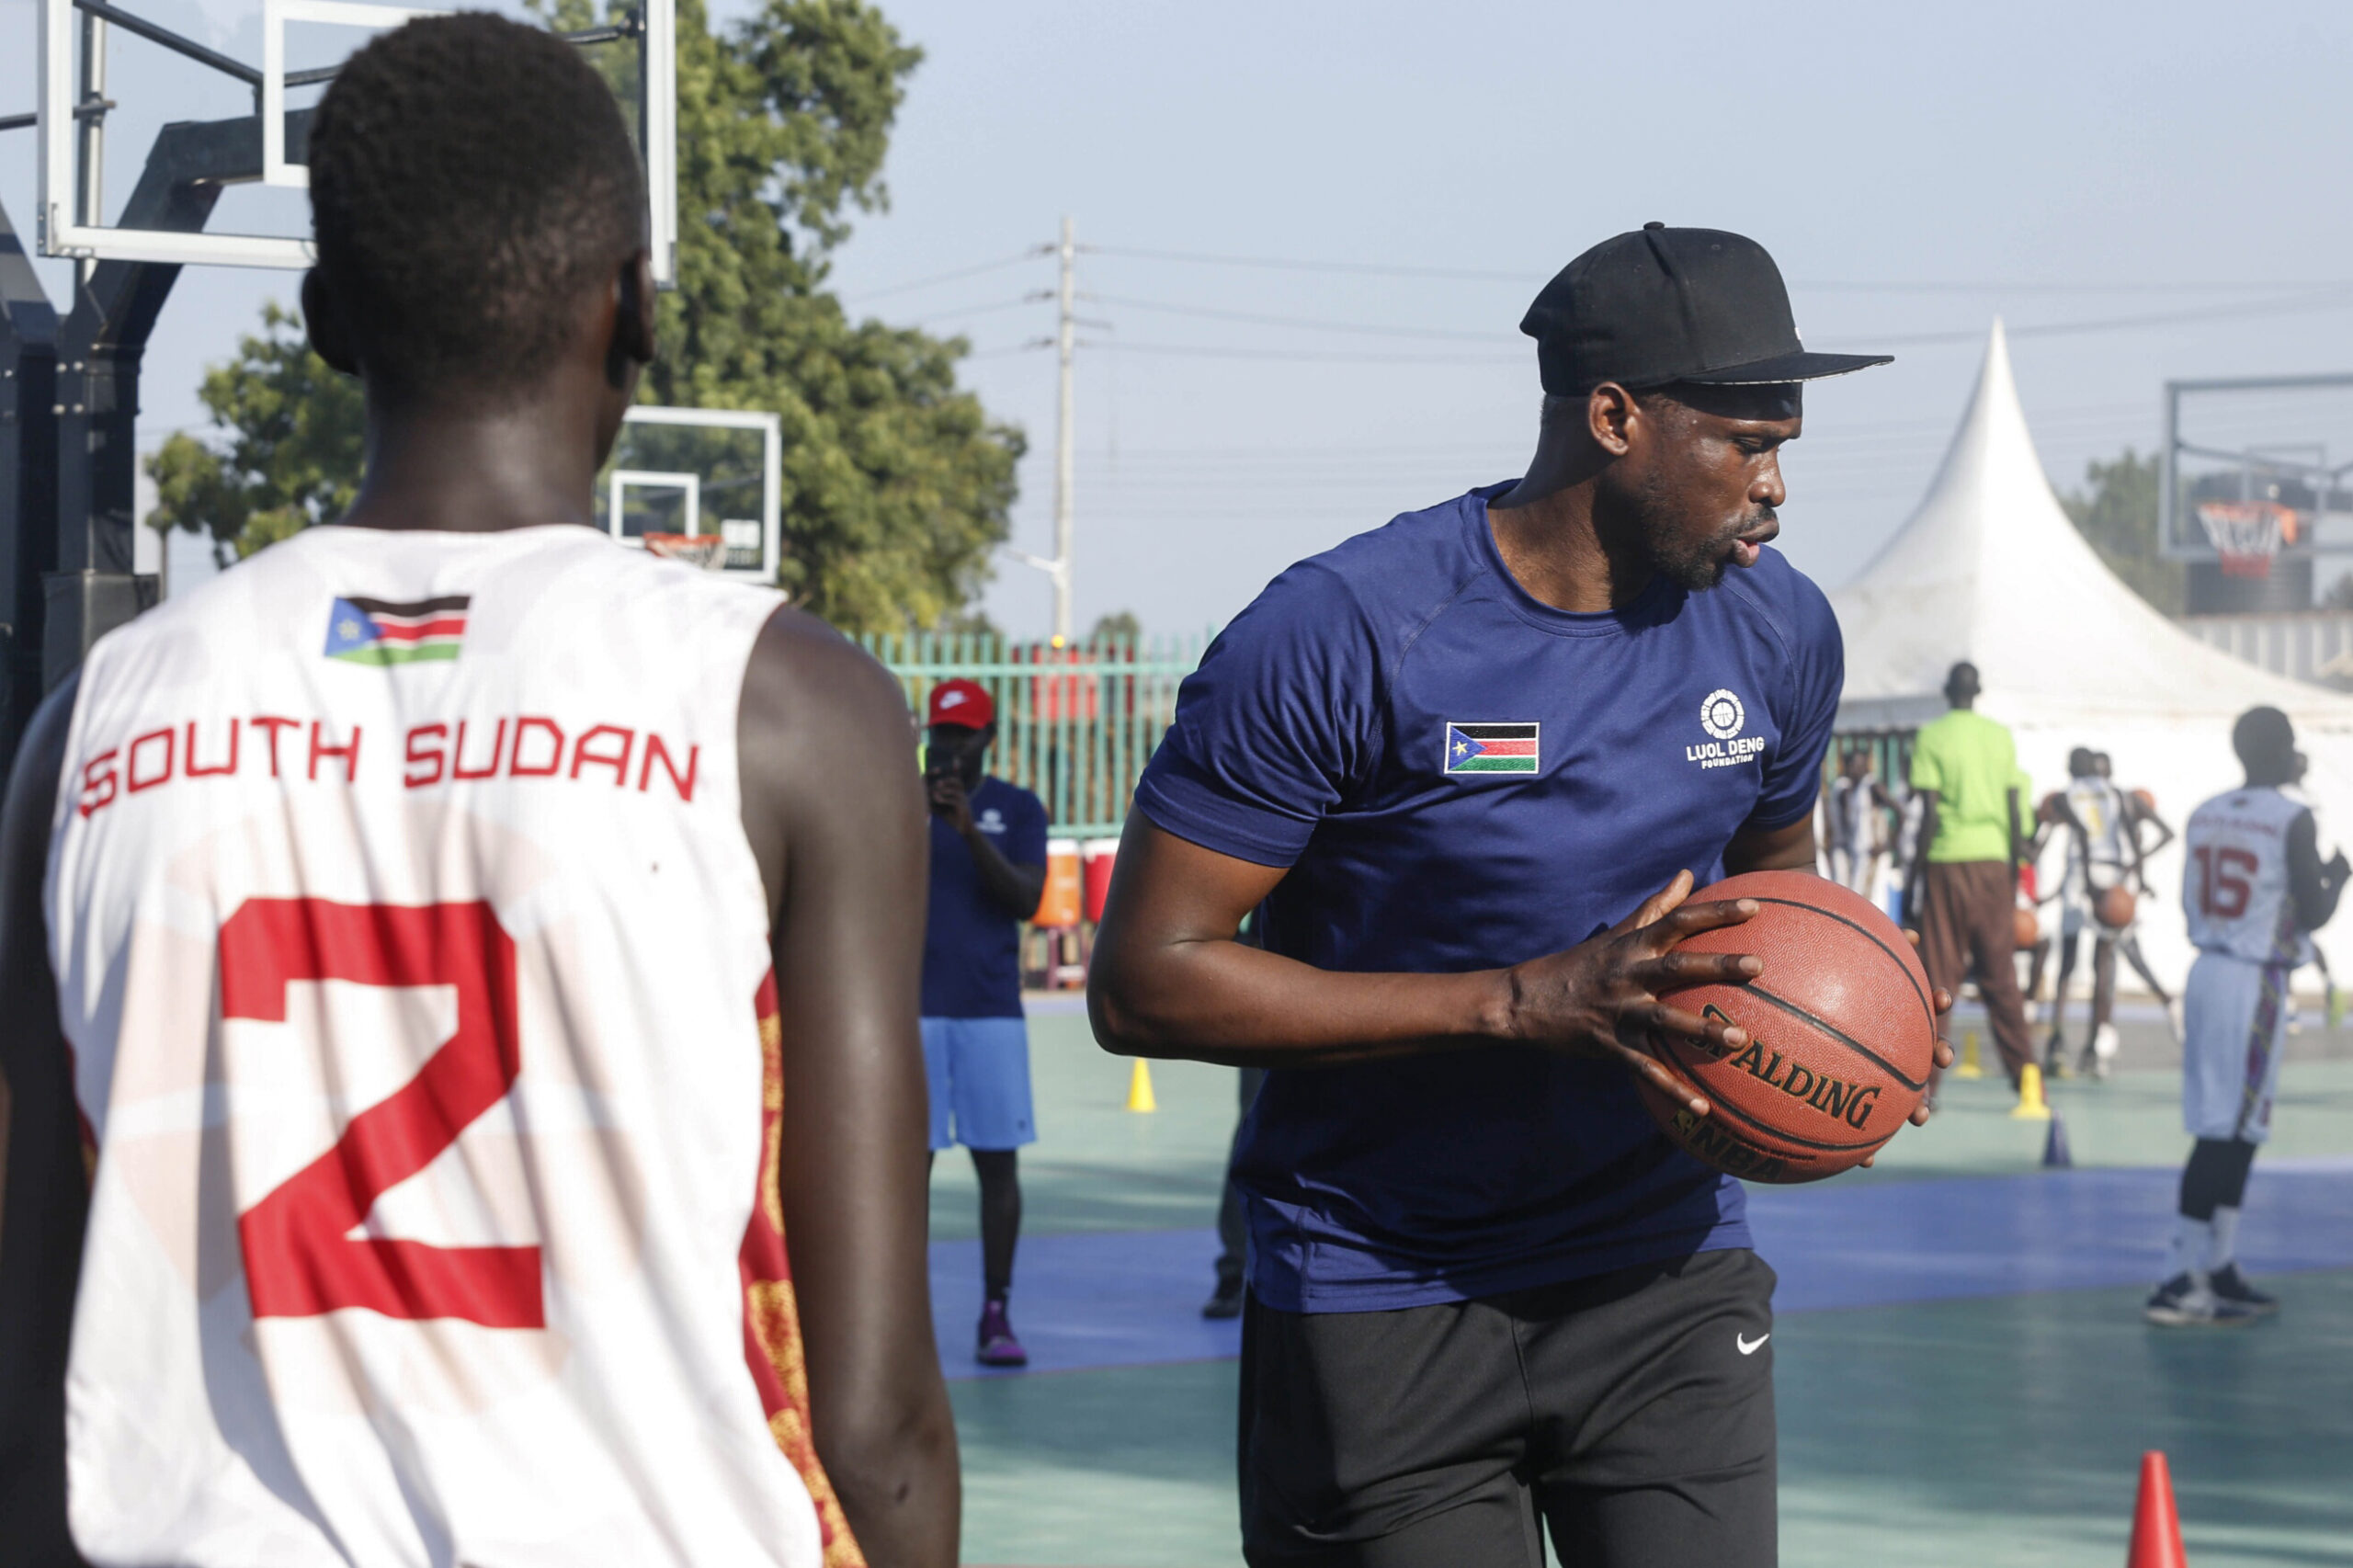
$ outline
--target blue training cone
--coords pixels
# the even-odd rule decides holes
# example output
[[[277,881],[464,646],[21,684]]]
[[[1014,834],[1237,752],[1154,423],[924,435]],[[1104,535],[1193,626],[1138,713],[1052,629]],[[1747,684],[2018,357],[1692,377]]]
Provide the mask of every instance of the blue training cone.
[[[2041,1162],[2043,1168],[2072,1168],[2073,1162],[2063,1120],[2057,1111],[2052,1110]]]

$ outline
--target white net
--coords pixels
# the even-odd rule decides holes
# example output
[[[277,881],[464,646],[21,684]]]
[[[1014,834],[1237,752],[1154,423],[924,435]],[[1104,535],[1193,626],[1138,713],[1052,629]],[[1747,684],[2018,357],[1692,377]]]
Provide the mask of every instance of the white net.
[[[724,536],[721,534],[691,535],[670,533],[647,533],[642,537],[645,548],[654,553],[704,570],[721,570],[725,564],[727,547]]]
[[[2298,518],[2294,509],[2274,501],[2201,502],[2195,506],[2198,518],[2218,555],[2221,571],[2226,575],[2256,578],[2269,577],[2272,564],[2283,544],[2294,542]]]

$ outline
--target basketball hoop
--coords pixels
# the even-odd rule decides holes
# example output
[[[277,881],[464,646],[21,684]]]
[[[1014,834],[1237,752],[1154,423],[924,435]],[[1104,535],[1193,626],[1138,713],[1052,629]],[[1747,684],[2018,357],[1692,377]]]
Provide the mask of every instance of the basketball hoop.
[[[642,536],[643,546],[654,554],[678,561],[687,565],[709,571],[723,569],[726,554],[726,541],[722,534],[688,535],[671,533],[648,533]]]
[[[2281,545],[2295,543],[2299,518],[2296,510],[2274,501],[2199,502],[2195,509],[2203,528],[2218,554],[2222,574],[2234,577],[2268,578]]]

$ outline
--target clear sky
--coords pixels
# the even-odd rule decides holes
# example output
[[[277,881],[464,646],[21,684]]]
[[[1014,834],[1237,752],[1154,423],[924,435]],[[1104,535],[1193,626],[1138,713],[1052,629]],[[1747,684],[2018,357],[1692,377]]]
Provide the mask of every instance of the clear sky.
[[[2092,458],[2155,440],[2159,383],[2168,377],[2353,369],[2353,214],[2338,189],[2353,127],[2353,8],[2338,4],[1919,6],[1693,3],[1674,6],[990,3],[892,0],[884,10],[928,58],[913,80],[888,168],[892,212],[862,221],[835,275],[854,310],[970,336],[969,384],[1031,437],[1015,542],[1049,547],[1054,403],[1052,356],[1020,347],[1051,332],[1051,262],[1011,259],[1077,220],[1086,328],[1079,369],[1078,619],[1129,608],[1157,630],[1222,620],[1288,562],[1404,510],[1516,472],[1530,443],[1538,392],[1531,349],[1513,327],[1543,278],[1587,244],[1653,218],[1752,233],[1780,260],[1809,345],[1893,351],[1896,365],[1815,388],[1790,474],[1783,545],[1799,564],[1835,585],[1904,518],[1935,468],[1996,312],[2010,324],[2019,382],[2047,468],[2064,488]],[[201,419],[193,388],[288,276],[185,276],[148,357],[142,442]],[[141,0],[140,8],[252,57],[258,4]],[[31,0],[2,0],[0,111],[30,107]],[[2248,411],[2281,439],[2353,441],[2347,400]],[[1008,561],[986,602],[1009,631],[1046,629],[1045,580]],[[0,200],[29,232],[30,133],[0,136]],[[1346,264],[1355,272],[1156,259],[1140,252]]]

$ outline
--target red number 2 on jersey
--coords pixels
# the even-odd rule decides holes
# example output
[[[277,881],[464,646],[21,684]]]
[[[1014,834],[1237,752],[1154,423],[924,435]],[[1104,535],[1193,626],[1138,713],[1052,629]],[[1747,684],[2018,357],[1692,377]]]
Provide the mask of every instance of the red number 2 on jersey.
[[[2261,865],[2255,855],[2241,848],[2198,846],[2190,851],[2200,869],[2200,913],[2221,919],[2235,919],[2245,915],[2253,894],[2250,878],[2258,872]]]
[[[239,1216],[239,1233],[254,1316],[301,1318],[356,1307],[403,1319],[457,1318],[501,1329],[545,1326],[538,1246],[439,1246],[408,1241],[351,1236],[382,1192],[421,1171],[510,1089],[519,1066],[515,948],[487,903],[359,906],[313,899],[252,899],[220,929],[219,946],[222,1017],[282,1023],[290,982],[329,980],[387,987],[449,985],[457,993],[457,1028],[406,1085],[354,1117],[335,1144]]]

